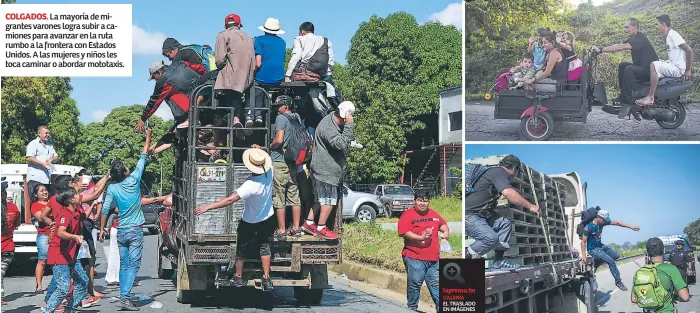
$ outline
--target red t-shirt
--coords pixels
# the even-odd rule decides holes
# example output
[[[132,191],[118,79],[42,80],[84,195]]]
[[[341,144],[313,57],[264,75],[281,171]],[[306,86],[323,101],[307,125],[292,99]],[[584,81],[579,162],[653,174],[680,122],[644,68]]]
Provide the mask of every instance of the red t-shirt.
[[[14,203],[7,201],[7,209],[8,229],[4,231],[1,237],[1,252],[14,252],[15,248],[13,237],[14,232],[15,228],[19,226],[19,218],[20,213],[18,208]],[[2,200],[8,201],[4,199]]]
[[[31,215],[34,216],[37,212],[41,212],[44,208],[49,206],[49,204],[44,204],[37,202],[31,204]],[[48,235],[50,232],[50,227],[41,221],[39,221],[39,226],[36,231],[40,234],[44,234]]]
[[[47,264],[55,265],[58,264],[72,264],[76,261],[77,253],[79,246],[75,240],[66,240],[58,237],[58,232],[60,227],[65,227],[67,233],[75,235],[82,235],[82,222],[86,215],[79,208],[75,211],[65,207],[62,207],[61,209],[53,211],[54,218],[56,223],[54,232],[49,245]]]
[[[413,240],[406,238],[404,240],[404,247],[401,255],[414,259],[425,261],[439,261],[440,249],[439,228],[447,223],[438,213],[429,208],[425,215],[419,214],[413,207],[403,213],[399,219],[398,224],[398,234],[403,235],[409,231],[418,235],[422,235],[425,230],[429,228],[433,228],[432,236],[428,240],[422,241]]]

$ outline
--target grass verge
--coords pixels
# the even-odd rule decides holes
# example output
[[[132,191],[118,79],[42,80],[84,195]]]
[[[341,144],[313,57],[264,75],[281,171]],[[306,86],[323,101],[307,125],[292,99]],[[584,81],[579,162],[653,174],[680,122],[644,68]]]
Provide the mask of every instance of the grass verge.
[[[457,222],[462,221],[462,204],[461,200],[453,197],[447,197],[441,196],[430,199],[430,207],[443,217],[446,221],[451,222]],[[377,223],[397,223],[399,218],[389,218],[384,217],[375,219]]]
[[[384,269],[399,272],[405,272],[401,256],[401,252],[403,248],[403,239],[397,235],[397,231],[386,230],[382,230],[379,225],[368,223],[349,223],[343,225],[344,232],[343,239],[343,258],[357,262],[368,264]],[[448,253],[441,253],[442,258],[461,258],[462,241],[460,236],[454,235],[448,239],[452,246],[452,252]]]

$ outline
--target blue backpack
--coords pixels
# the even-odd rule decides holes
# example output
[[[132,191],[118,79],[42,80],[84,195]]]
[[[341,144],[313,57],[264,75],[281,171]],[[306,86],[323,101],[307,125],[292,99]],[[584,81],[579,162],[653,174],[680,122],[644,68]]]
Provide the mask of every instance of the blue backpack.
[[[488,170],[495,166],[487,166],[480,164],[466,163],[464,172],[465,182],[465,195],[469,195],[471,193],[475,192],[474,185],[479,178]]]
[[[204,66],[207,72],[212,72],[210,71],[216,70],[216,66],[215,55],[212,49],[209,45],[199,45],[193,44],[191,45],[186,45],[181,47],[180,50],[190,49],[195,51],[201,59]]]

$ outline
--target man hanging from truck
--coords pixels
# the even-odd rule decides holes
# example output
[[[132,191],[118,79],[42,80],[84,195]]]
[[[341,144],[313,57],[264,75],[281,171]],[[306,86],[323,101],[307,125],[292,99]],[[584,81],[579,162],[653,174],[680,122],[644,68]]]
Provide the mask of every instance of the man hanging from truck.
[[[504,258],[505,251],[509,248],[509,241],[513,226],[508,219],[494,212],[497,202],[501,195],[514,204],[525,208],[535,214],[539,215],[540,209],[538,205],[531,203],[521,196],[516,189],[510,185],[509,178],[518,174],[521,163],[515,155],[508,155],[501,160],[498,166],[490,167],[480,167],[475,164],[467,164],[468,173],[465,173],[467,190],[464,201],[465,211],[465,233],[476,241],[467,248],[465,258],[478,258],[493,250],[495,251],[494,261],[491,266],[491,270],[512,269],[520,267],[520,265],[507,262]]]
[[[691,267],[691,263],[693,260],[690,254],[684,250],[684,240],[677,240],[675,243],[677,248],[670,252],[669,259],[670,263],[678,268],[682,277],[684,282],[687,284],[688,280],[687,278],[688,274],[688,271]]]
[[[616,287],[624,291],[628,291],[621,279],[620,273],[616,265],[616,261],[619,257],[618,253],[602,243],[601,238],[603,227],[609,225],[613,225],[628,228],[636,231],[640,230],[638,226],[632,226],[619,221],[612,221],[609,216],[608,212],[604,210],[599,210],[595,218],[584,227],[581,239],[581,260],[585,263],[587,259],[586,250],[594,258],[602,261],[608,264],[611,273],[615,280]]]

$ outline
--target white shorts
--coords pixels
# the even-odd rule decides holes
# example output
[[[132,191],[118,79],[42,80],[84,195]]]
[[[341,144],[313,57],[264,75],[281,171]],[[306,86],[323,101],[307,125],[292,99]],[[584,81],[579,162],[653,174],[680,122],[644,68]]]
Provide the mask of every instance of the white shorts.
[[[672,78],[679,78],[684,76],[684,72],[676,65],[666,61],[655,61],[651,63],[654,65],[657,74],[659,78],[671,77]]]

